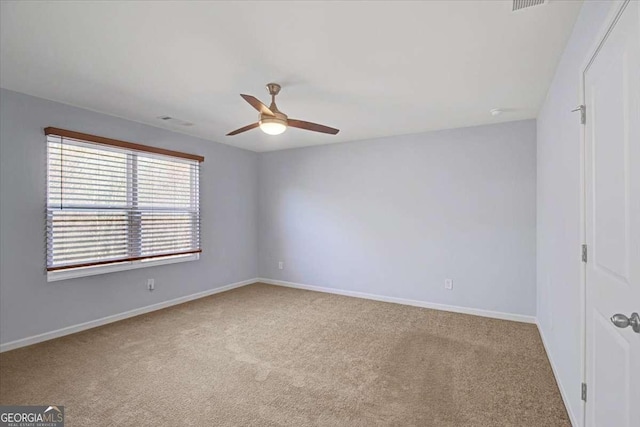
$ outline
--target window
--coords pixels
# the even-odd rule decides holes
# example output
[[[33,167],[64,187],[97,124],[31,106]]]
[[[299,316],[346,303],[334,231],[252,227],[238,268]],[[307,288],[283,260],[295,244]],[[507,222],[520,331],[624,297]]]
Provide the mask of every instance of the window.
[[[196,257],[200,252],[199,176],[201,157],[52,128],[46,128],[47,142],[47,203],[46,224],[47,270],[50,277],[64,271],[74,270],[70,277],[108,271],[104,266],[118,266],[123,269],[146,265],[155,260],[189,256]]]

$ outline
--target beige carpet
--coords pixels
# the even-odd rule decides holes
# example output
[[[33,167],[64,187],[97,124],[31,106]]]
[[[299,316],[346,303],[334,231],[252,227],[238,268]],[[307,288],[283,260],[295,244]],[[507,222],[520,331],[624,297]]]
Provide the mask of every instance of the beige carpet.
[[[532,325],[257,284],[0,355],[0,404],[64,405],[68,426],[481,426],[570,426],[536,327]]]

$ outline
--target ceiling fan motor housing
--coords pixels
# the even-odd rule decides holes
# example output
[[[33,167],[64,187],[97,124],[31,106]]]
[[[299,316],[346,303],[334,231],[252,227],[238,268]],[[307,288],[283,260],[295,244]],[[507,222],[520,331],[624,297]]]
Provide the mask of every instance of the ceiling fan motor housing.
[[[260,124],[267,123],[278,123],[287,126],[287,120],[288,116],[285,114],[281,112],[276,110],[277,111],[273,111],[275,115],[276,116],[272,116],[267,114],[259,114],[259,122]]]

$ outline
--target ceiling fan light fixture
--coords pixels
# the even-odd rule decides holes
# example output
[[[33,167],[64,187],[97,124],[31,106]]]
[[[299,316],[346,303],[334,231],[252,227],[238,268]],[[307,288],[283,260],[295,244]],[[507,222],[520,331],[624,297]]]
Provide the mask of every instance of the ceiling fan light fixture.
[[[287,127],[286,122],[280,119],[273,117],[275,118],[263,118],[260,122],[260,129],[265,133],[269,135],[277,135],[281,134],[286,131]]]

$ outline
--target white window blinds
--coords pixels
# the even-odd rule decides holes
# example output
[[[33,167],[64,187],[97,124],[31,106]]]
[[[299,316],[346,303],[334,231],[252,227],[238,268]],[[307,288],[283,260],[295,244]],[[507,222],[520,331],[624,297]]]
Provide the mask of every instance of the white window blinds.
[[[47,270],[52,271],[197,253],[201,252],[200,241],[199,179],[201,157],[47,127],[47,203],[46,226]]]

